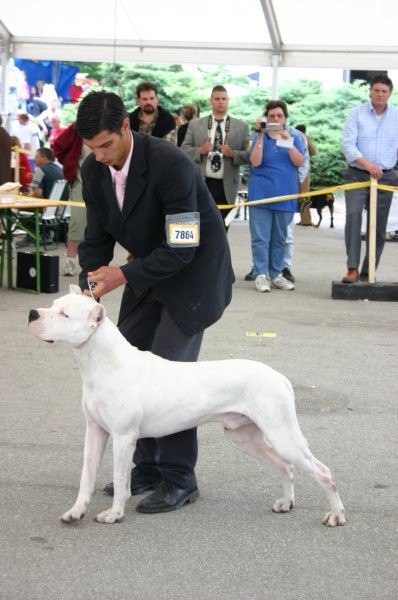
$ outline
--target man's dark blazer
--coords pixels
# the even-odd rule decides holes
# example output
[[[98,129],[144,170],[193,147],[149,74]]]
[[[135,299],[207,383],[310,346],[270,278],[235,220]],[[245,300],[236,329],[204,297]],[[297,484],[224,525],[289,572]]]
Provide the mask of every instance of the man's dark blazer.
[[[82,166],[83,194],[87,209],[87,227],[85,239],[79,245],[79,259],[83,270],[80,277],[81,288],[87,288],[87,273],[109,264],[113,258],[114,246],[117,242],[133,255],[133,261],[120,267],[128,281],[121,305],[120,320],[126,316],[150,289],[156,298],[167,307],[176,323],[187,333],[191,335],[206,328],[220,318],[232,295],[233,273],[229,248],[222,219],[196,165],[178,148],[167,141],[133,132],[134,147],[127,180],[123,210],[119,210],[109,168],[96,161],[93,154],[88,157]],[[200,243],[198,247],[174,248],[167,243],[165,229],[165,216],[194,211],[200,212]]]

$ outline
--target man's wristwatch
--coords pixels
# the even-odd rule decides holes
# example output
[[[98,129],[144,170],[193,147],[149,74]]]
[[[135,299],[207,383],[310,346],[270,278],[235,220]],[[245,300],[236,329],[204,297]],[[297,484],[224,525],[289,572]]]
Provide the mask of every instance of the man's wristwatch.
[[[262,133],[262,130],[260,129],[254,129],[254,132],[258,133]]]

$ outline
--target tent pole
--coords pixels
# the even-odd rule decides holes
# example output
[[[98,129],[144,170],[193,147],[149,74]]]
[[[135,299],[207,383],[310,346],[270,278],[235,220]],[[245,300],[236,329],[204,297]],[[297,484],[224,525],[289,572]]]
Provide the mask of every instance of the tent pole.
[[[1,79],[0,100],[0,111],[3,117],[8,117],[8,106],[7,83],[7,79],[8,53],[6,49],[1,55],[1,71],[2,75]]]
[[[3,117],[8,116],[8,91],[7,84],[8,62],[10,55],[11,35],[7,28],[3,24],[0,19],[0,37],[1,59],[1,76],[0,99],[0,112]]]
[[[272,99],[277,99],[278,97],[278,80],[279,58],[279,54],[273,54],[272,57]]]

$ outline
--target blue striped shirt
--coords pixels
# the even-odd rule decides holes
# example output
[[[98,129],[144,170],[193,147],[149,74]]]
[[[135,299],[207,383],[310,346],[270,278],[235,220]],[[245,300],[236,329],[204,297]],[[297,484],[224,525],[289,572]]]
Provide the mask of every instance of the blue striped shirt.
[[[363,157],[384,170],[392,169],[396,166],[398,158],[398,106],[388,105],[379,119],[370,101],[352,109],[346,119],[343,131],[342,149],[348,163],[352,167],[361,168],[354,162],[358,159]]]

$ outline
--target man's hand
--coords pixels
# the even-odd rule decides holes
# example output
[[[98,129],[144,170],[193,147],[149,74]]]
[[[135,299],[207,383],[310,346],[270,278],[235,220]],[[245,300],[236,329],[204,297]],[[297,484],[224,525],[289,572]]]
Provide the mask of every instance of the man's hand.
[[[381,178],[383,174],[383,170],[379,167],[378,166],[371,163],[369,163],[369,165],[367,168],[368,172],[370,173],[371,177],[377,179],[377,180]]]
[[[200,148],[200,153],[201,155],[205,155],[209,154],[212,150],[213,149],[213,145],[209,139],[208,141],[203,144]]]
[[[96,271],[87,273],[90,283],[95,283],[96,287],[91,292],[88,290],[84,290],[84,295],[92,296],[96,299],[100,298],[107,293],[111,292],[118,287],[127,283],[127,281],[122,271],[119,267],[111,267],[107,266],[105,267],[101,267]]]
[[[367,172],[368,171],[372,178],[379,179],[381,178],[383,174],[383,170],[378,166],[372,163],[366,159],[362,157],[363,158],[356,160],[357,164],[364,168]]]
[[[221,145],[221,151],[224,157],[233,158],[234,156],[234,152],[227,142]]]

